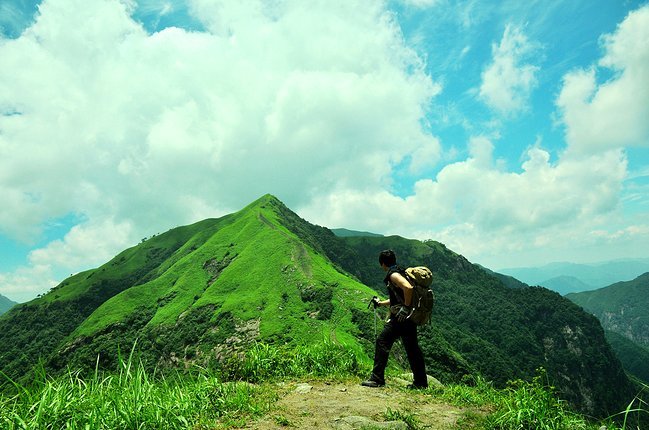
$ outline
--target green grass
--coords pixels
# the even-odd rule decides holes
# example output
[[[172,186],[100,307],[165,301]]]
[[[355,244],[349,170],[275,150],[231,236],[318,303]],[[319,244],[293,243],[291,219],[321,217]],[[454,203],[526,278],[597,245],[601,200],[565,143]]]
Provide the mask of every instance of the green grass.
[[[638,383],[642,388],[639,394],[630,402],[625,410],[613,416],[619,419],[623,418],[622,423],[623,428],[634,428],[633,425],[641,422],[649,426],[649,403],[640,396],[645,395],[649,392],[649,386],[641,382]],[[640,429],[639,424],[636,428]]]
[[[30,385],[21,385],[12,381],[12,394],[0,394],[0,428],[9,430],[18,429],[199,429],[210,429],[218,427],[237,427],[270,411],[278,396],[269,384],[260,384],[265,381],[275,381],[291,377],[313,376],[331,378],[348,376],[369,369],[360,367],[358,358],[344,346],[325,341],[315,346],[291,349],[257,344],[242,357],[233,357],[224,368],[215,370],[195,369],[185,374],[157,375],[146,371],[145,367],[132,354],[126,359],[119,359],[120,371],[109,373],[96,370],[92,375],[84,376],[79,372],[69,371],[63,376],[48,378],[40,367],[34,380]]]
[[[218,422],[228,425],[235,425],[265,413],[275,399],[273,393],[266,388],[244,383],[222,382],[213,375],[202,373],[197,375],[156,378],[146,372],[142,366],[128,361],[117,374],[97,374],[91,378],[82,378],[79,373],[71,372],[64,376],[54,379],[43,378],[31,387],[17,386],[18,394],[0,399],[0,427],[4,429],[114,429],[118,428],[129,429],[152,428],[167,429],[212,428]]]
[[[46,376],[42,368],[37,369],[34,381],[28,385],[13,383],[11,393],[0,393],[0,429],[196,429],[235,428],[268,414],[280,426],[292,425],[285,416],[276,414],[273,407],[279,396],[275,382],[291,379],[316,378],[347,380],[368,373],[370,365],[344,345],[326,339],[312,346],[282,347],[257,343],[244,354],[234,357],[221,368],[211,370],[196,368],[182,374],[178,372],[162,375],[147,371],[132,352],[127,359],[119,359],[119,370],[115,372],[95,371],[88,376],[72,371],[54,378]],[[647,404],[639,397],[617,416],[603,423],[591,422],[570,410],[555,394],[542,371],[531,381],[514,381],[504,390],[495,389],[492,384],[482,378],[467,378],[464,383],[431,388],[421,393],[467,409],[456,427],[464,429],[507,430],[598,430],[603,426],[609,430],[638,430],[632,422],[640,414],[648,415]],[[410,430],[421,429],[422,425],[409,410],[388,409],[383,415],[386,420],[404,422]]]
[[[362,356],[359,356],[351,349],[327,339],[321,342],[311,346],[281,347],[259,343],[255,344],[243,357],[232,357],[223,367],[226,379],[241,380],[253,383],[260,383],[265,381],[309,376],[322,377],[347,377],[351,375],[357,376],[369,373],[370,365]]]
[[[408,430],[420,430],[421,426],[418,419],[411,413],[406,411],[393,410],[389,407],[384,414],[384,418],[388,421],[400,421],[406,424]]]
[[[489,412],[481,417],[471,416],[471,425],[466,428],[493,430],[600,430],[604,428],[608,430],[639,430],[638,418],[649,418],[649,410],[646,403],[640,397],[636,397],[629,405],[626,410],[614,415],[603,421],[591,420],[571,410],[568,405],[557,397],[555,390],[547,381],[547,376],[544,369],[539,369],[532,381],[512,380],[504,390],[494,388],[492,384],[482,378],[466,378],[463,384],[456,384],[430,389],[433,394],[455,405],[481,408]]]

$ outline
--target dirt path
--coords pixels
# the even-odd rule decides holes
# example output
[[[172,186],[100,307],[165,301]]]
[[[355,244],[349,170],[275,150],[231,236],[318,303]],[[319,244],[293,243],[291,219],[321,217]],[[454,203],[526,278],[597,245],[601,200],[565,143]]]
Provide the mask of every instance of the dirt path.
[[[416,429],[457,429],[456,423],[468,410],[445,404],[429,395],[403,388],[406,382],[401,380],[397,382],[388,380],[387,386],[380,388],[369,388],[360,386],[358,381],[328,383],[320,381],[314,381],[303,383],[290,383],[280,387],[280,398],[275,407],[267,416],[256,422],[250,424],[244,428],[260,430],[296,428],[303,429],[336,429],[340,430],[359,429],[408,429],[406,422],[416,423]]]

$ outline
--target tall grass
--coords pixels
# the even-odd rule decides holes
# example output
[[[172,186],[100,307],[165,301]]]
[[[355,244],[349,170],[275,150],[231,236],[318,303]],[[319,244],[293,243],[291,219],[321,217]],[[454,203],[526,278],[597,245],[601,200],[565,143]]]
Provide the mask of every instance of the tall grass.
[[[517,380],[510,383],[509,387],[504,391],[497,405],[497,410],[488,420],[489,428],[506,430],[513,429],[562,430],[598,429],[600,427],[586,421],[584,417],[570,410],[566,403],[557,397],[553,387],[548,384],[545,372],[541,369],[539,374],[530,381]]]
[[[36,369],[34,381],[27,386],[10,381],[13,386],[12,394],[0,394],[0,429],[24,429],[212,429],[218,424],[228,426],[240,425],[267,412],[278,396],[269,385],[255,385],[251,384],[286,378],[307,376],[332,377],[356,374],[360,370],[359,360],[353,352],[341,345],[326,340],[316,345],[291,348],[257,344],[241,356],[234,357],[218,370],[195,369],[187,374],[158,375],[147,371],[141,361],[135,359],[133,350],[127,359],[119,358],[119,372],[107,373],[95,369],[93,374],[86,376],[77,371],[68,371],[65,375],[53,378],[47,376],[42,366]]]
[[[176,375],[169,377],[156,377],[146,372],[142,364],[130,359],[122,362],[118,373],[106,374],[96,371],[92,377],[84,378],[77,372],[70,371],[62,377],[48,378],[42,372],[30,387],[14,384],[17,392],[13,395],[0,397],[0,429],[162,429],[213,428],[216,422],[236,424],[264,413],[275,399],[271,391],[266,388],[238,382],[222,382],[214,375],[206,372],[190,375]]]
[[[495,389],[491,383],[480,377],[470,377],[461,384],[454,384],[431,389],[434,394],[456,405],[478,407],[486,411],[478,428],[489,430],[600,430],[604,428],[608,430],[640,430],[641,415],[644,414],[649,418],[647,403],[638,395],[625,410],[601,422],[590,421],[585,417],[571,410],[567,403],[559,399],[555,390],[548,382],[545,370],[541,368],[537,372],[537,376],[530,381],[513,380],[505,390]]]
[[[625,410],[615,415],[614,417],[622,418],[622,429],[629,429],[640,430],[641,424],[649,428],[649,403],[642,397],[643,393],[649,392],[649,386],[638,381],[637,383],[642,387],[640,391],[629,404]]]

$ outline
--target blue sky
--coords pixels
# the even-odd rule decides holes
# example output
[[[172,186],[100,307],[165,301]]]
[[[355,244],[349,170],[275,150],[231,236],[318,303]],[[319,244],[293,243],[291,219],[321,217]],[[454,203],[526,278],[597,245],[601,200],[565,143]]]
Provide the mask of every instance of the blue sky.
[[[541,265],[555,261],[588,262],[649,256],[649,7],[646,1],[480,1],[410,0],[337,2],[329,1],[253,0],[244,2],[201,0],[44,0],[3,0],[0,4],[0,197],[5,205],[0,215],[0,293],[18,301],[30,300],[72,274],[96,266],[141,239],[179,225],[236,211],[265,193],[273,193],[304,218],[317,224],[441,241],[470,260],[493,269]]]

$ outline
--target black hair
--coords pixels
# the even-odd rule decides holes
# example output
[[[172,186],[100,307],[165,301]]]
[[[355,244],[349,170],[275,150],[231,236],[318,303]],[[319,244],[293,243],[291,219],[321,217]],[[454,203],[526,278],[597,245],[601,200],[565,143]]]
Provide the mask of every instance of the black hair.
[[[385,250],[380,252],[379,257],[379,262],[381,265],[385,264],[388,268],[389,267],[396,265],[396,256],[393,250]]]

